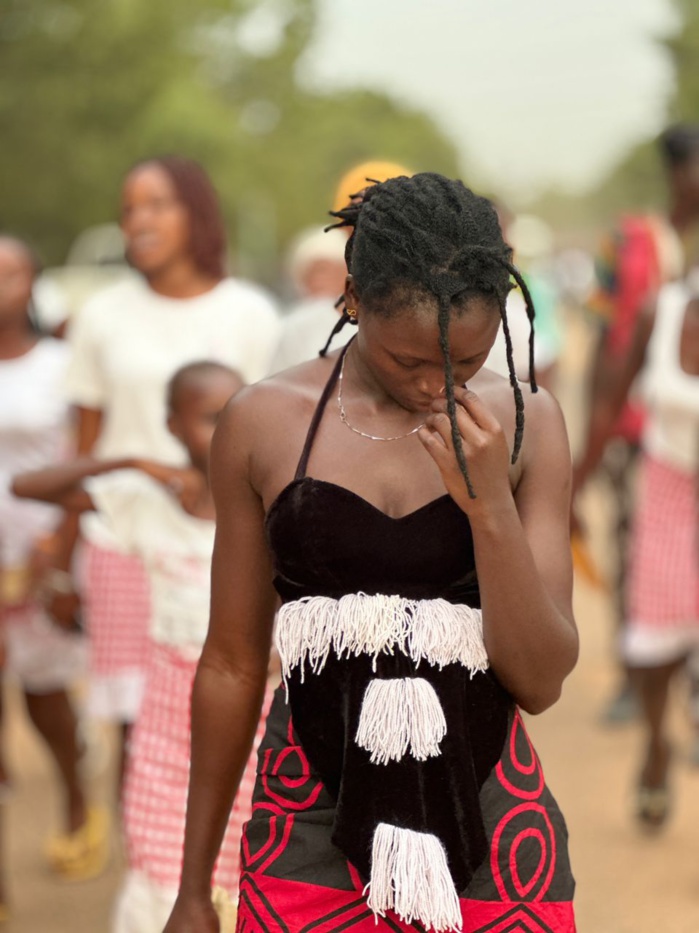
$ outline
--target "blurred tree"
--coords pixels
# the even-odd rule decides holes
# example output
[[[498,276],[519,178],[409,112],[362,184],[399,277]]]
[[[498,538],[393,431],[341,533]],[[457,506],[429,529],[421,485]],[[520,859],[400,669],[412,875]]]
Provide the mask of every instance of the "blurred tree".
[[[699,117],[699,19],[699,0],[671,0],[678,14],[678,29],[670,36],[661,40],[670,58],[674,77],[674,89],[668,101],[667,122],[684,121],[697,121]],[[657,151],[656,140],[652,139],[637,146],[631,152],[612,173],[597,192],[596,197],[609,213],[631,208],[636,210],[662,207],[665,201],[666,193],[662,170]]]
[[[581,196],[570,196],[550,191],[533,208],[560,229],[576,230],[578,240],[589,239],[591,232],[611,223],[623,212],[662,209],[666,198],[666,189],[655,137],[633,148],[599,185],[596,189]],[[660,40],[669,55],[674,74],[674,87],[667,104],[667,122],[684,121],[697,122],[699,116],[699,0],[670,0],[678,15],[678,27],[672,35]]]
[[[271,277],[277,251],[300,226],[323,220],[339,175],[356,160],[367,157],[394,158],[417,168],[456,172],[456,150],[426,115],[401,107],[382,94],[363,91],[322,95],[303,88],[297,79],[298,63],[314,35],[317,0],[147,0],[3,0],[0,16],[0,125],[4,144],[0,149],[0,225],[33,239],[50,262],[60,261],[75,235],[85,227],[115,216],[120,178],[130,163],[151,153],[178,152],[201,160],[212,174],[221,193],[234,244],[246,272]]]
[[[675,89],[670,108],[671,119],[676,120],[696,121],[699,117],[699,68],[696,64],[699,60],[699,0],[672,0],[681,20],[681,29],[664,43],[671,57],[675,75]]]

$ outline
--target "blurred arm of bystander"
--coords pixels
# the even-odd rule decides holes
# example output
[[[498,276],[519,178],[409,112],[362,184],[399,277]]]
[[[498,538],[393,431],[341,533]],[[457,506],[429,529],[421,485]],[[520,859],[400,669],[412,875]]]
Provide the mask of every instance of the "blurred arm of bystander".
[[[605,391],[594,393],[590,413],[586,442],[580,459],[574,468],[573,493],[577,493],[598,466],[634,382],[641,370],[645,361],[647,348],[653,331],[656,309],[656,298],[654,297],[638,316],[629,350],[625,358]]]

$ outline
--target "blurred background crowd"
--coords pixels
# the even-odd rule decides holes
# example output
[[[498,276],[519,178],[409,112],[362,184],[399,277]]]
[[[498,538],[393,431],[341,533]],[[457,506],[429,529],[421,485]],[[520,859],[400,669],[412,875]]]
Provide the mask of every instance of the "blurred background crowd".
[[[154,822],[153,812],[184,807],[174,796],[146,797],[162,779],[158,760],[179,754],[160,743],[171,718],[186,738],[186,705],[208,597],[200,565],[213,529],[187,528],[160,503],[154,522],[170,529],[167,546],[123,509],[115,470],[134,466],[169,492],[185,512],[209,518],[195,494],[210,442],[191,386],[226,378],[227,393],[317,354],[340,318],[335,306],[346,276],[343,230],[323,231],[330,209],[339,210],[370,182],[427,170],[449,175],[492,198],[537,307],[537,380],[557,397],[567,418],[575,467],[571,529],[583,656],[559,706],[531,724],[551,782],[569,821],[581,933],[695,933],[699,928],[699,560],[697,545],[699,422],[699,0],[588,0],[584,7],[569,0],[434,0],[429,5],[391,0],[148,0],[2,0],[0,20],[0,599],[4,693],[0,772],[0,927],[25,933],[156,932],[178,877],[177,845],[166,859],[158,851],[182,826]],[[526,379],[528,326],[521,294],[513,290],[508,306],[518,369]],[[238,802],[220,869],[220,884],[231,894],[244,802]],[[21,487],[19,473],[67,463],[65,474]],[[497,342],[488,364],[507,375],[504,346]],[[185,622],[167,600],[197,603]],[[150,597],[166,623],[149,633]],[[162,596],[177,575],[180,591]],[[177,778],[186,786],[186,753]]]

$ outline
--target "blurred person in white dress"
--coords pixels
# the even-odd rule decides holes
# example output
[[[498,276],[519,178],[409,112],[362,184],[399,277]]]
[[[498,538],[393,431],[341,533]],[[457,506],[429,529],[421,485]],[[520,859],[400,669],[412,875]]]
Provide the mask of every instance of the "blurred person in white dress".
[[[69,361],[69,346],[42,333],[36,326],[32,291],[39,265],[31,250],[16,238],[0,236],[0,639],[5,662],[2,679],[10,678],[20,686],[28,715],[51,755],[59,782],[62,808],[60,833],[46,844],[46,856],[53,871],[64,879],[82,880],[100,873],[107,861],[106,813],[88,805],[80,765],[82,750],[76,710],[70,692],[85,673],[85,646],[76,617],[61,627],[45,608],[50,594],[70,583],[69,575],[49,568],[52,534],[62,515],[57,508],[41,503],[22,502],[13,497],[10,486],[13,473],[53,465],[69,456],[73,442],[70,412],[60,392]],[[0,752],[0,802],[5,799],[10,782]],[[0,890],[0,920],[4,914],[4,898]]]

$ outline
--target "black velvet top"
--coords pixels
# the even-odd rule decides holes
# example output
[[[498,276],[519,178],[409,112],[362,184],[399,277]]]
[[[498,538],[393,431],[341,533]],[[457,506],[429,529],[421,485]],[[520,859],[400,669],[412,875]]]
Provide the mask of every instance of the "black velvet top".
[[[354,743],[363,696],[370,679],[416,676],[416,664],[398,652],[379,655],[374,673],[369,655],[339,659],[333,653],[318,675],[293,671],[287,685],[294,726],[309,759],[337,803],[333,840],[365,878],[369,878],[372,835],[379,822],[437,835],[444,845],[457,890],[463,891],[488,850],[479,802],[480,787],[500,757],[513,701],[490,671],[473,674],[457,662],[439,669],[421,661],[418,675],[430,682],[437,692],[448,726],[439,756],[420,761],[410,758],[383,764],[371,764],[369,753]],[[305,476],[311,447],[329,397],[337,382],[342,353],[314,415],[294,480],[284,488],[267,513],[266,527],[275,567],[275,585],[284,603],[313,595],[337,598],[350,593],[383,594],[421,600],[441,598],[451,603],[480,607],[472,536],[468,518],[447,494],[403,517],[394,520],[360,496],[341,486]]]

